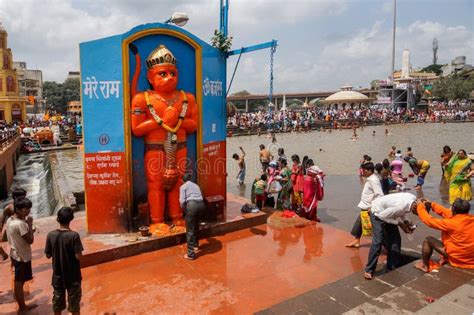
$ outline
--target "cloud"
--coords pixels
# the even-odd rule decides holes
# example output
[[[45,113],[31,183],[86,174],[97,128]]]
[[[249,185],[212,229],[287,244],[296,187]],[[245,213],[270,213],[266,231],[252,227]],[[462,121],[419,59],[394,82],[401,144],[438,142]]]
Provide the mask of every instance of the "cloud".
[[[363,29],[355,32],[349,36],[341,36],[334,38],[327,37],[325,42],[316,54],[312,53],[309,47],[306,52],[299,51],[298,56],[294,58],[288,58],[287,52],[282,52],[283,56],[277,54],[275,70],[275,86],[278,92],[297,92],[331,90],[335,90],[348,83],[356,88],[360,86],[367,87],[372,79],[386,79],[390,74],[391,67],[392,35],[390,26],[383,27],[384,22],[380,21],[375,21],[371,29]],[[447,63],[456,56],[465,54],[472,63],[472,54],[474,50],[473,31],[461,25],[452,26],[430,21],[415,21],[407,26],[397,28],[395,68],[400,69],[402,51],[406,48],[410,49],[411,63],[415,67],[422,68],[432,63],[432,52],[431,48],[433,37],[437,37],[439,41],[439,63]],[[268,63],[259,64],[255,62],[255,69],[244,69],[238,74],[248,79],[244,85],[246,90],[253,91],[249,82],[256,82],[264,80],[259,92],[266,92],[265,86],[268,81],[260,74],[268,72]]]
[[[274,66],[275,92],[290,92],[324,90],[333,90],[346,83],[367,86],[372,79],[389,76],[391,64],[391,25],[387,22],[390,6],[384,3],[377,7],[376,21],[366,20],[354,23],[348,23],[357,17],[354,10],[363,8],[361,1],[328,0],[324,1],[308,0],[240,0],[230,2],[230,33],[234,38],[234,48],[268,41],[274,38],[279,40]],[[68,71],[80,69],[78,43],[125,32],[139,24],[166,20],[172,12],[179,11],[188,13],[190,20],[185,28],[204,40],[209,40],[219,23],[219,0],[137,0],[133,1],[123,0],[2,0],[0,4],[0,17],[9,34],[9,45],[13,50],[14,59],[28,62],[28,67],[42,69],[44,80],[64,81]],[[440,46],[439,62],[447,62],[457,55],[466,55],[471,63],[474,42],[472,28],[453,22],[434,21],[430,19],[403,23],[397,30],[397,65],[399,65],[403,48],[410,48],[413,66],[425,66],[431,62],[431,44],[433,37],[438,37]],[[267,93],[269,84],[269,50],[263,50],[242,56],[231,92],[245,89],[255,93]],[[238,57],[229,58],[228,69],[229,80]],[[368,1],[367,7],[374,3]]]

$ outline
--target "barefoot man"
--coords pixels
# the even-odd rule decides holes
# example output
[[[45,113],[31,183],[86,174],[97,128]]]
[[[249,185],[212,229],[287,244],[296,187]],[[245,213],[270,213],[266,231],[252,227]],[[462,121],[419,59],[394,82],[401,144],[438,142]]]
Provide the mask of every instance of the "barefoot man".
[[[417,206],[416,197],[412,194],[403,192],[391,194],[380,197],[372,202],[370,217],[372,225],[372,242],[369,253],[368,262],[365,268],[364,276],[367,280],[371,280],[376,268],[382,245],[386,243],[387,253],[387,265],[386,269],[390,271],[395,269],[399,266],[401,253],[401,238],[398,226],[406,233],[413,233],[414,228],[408,220],[407,215]]]
[[[430,227],[441,231],[441,241],[431,236],[427,237],[424,241],[422,249],[422,261],[415,264],[415,267],[425,272],[430,272],[429,266],[430,258],[434,250],[441,255],[441,264],[447,260],[452,266],[464,268],[474,269],[474,256],[473,252],[474,246],[474,216],[469,214],[470,208],[470,203],[458,197],[453,204],[451,209],[445,208],[437,203],[429,202],[425,199],[420,200],[414,214],[418,214],[421,221]],[[430,208],[442,218],[436,218],[431,216],[428,212]]]
[[[246,171],[245,157],[245,153],[242,147],[239,147],[240,150],[242,154],[240,156],[236,153],[233,154],[233,159],[237,161],[238,161],[239,172],[238,173],[236,177],[236,178],[238,181],[239,185],[243,185],[245,179]]]
[[[263,172],[266,172],[266,168],[267,169],[269,164],[273,157],[268,149],[265,148],[265,145],[262,144],[258,147],[260,147],[259,157],[262,167]]]

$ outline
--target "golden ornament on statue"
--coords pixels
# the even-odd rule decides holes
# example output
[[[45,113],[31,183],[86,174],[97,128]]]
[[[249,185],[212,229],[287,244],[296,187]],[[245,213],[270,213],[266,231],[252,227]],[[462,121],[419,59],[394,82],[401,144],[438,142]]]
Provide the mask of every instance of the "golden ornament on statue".
[[[170,50],[169,50],[163,45],[161,45],[152,51],[146,60],[146,65],[148,70],[149,69],[157,65],[172,65],[176,66],[176,59],[173,55]]]

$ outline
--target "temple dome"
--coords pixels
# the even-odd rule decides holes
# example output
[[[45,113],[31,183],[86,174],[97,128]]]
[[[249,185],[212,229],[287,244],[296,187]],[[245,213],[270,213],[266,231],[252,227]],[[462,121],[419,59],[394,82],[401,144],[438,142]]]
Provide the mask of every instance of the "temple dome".
[[[330,101],[334,102],[343,101],[357,101],[368,100],[369,98],[365,95],[361,93],[355,91],[349,90],[342,90],[331,95],[326,98],[325,101]]]

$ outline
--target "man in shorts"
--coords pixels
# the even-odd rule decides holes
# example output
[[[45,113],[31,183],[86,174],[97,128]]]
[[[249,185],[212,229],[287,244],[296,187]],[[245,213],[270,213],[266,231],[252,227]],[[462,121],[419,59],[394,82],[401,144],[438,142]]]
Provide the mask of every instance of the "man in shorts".
[[[239,147],[239,150],[240,148],[242,154],[240,156],[236,153],[233,154],[233,159],[237,161],[238,161],[239,172],[238,173],[236,177],[236,178],[238,181],[239,185],[243,185],[243,184],[245,180],[246,170],[245,157],[245,153],[242,147]]]
[[[34,241],[33,218],[29,216],[31,210],[32,204],[30,200],[26,198],[17,198],[14,203],[14,214],[6,221],[6,227],[8,242],[11,248],[10,253],[11,262],[15,272],[14,281],[14,297],[19,306],[18,313],[23,313],[38,306],[34,304],[26,305],[25,300],[23,287],[25,282],[33,279],[32,274],[32,268],[31,264],[32,256],[31,245]]]
[[[74,211],[69,207],[63,207],[58,211],[57,220],[60,226],[59,228],[48,233],[46,243],[45,252],[46,258],[52,258],[53,276],[52,274],[53,297],[53,311],[55,315],[60,315],[62,310],[66,309],[66,292],[67,290],[68,312],[74,314],[80,314],[80,302],[82,294],[81,284],[82,278],[80,266],[80,260],[82,256],[83,247],[78,233],[71,230],[69,226],[74,217]]]

